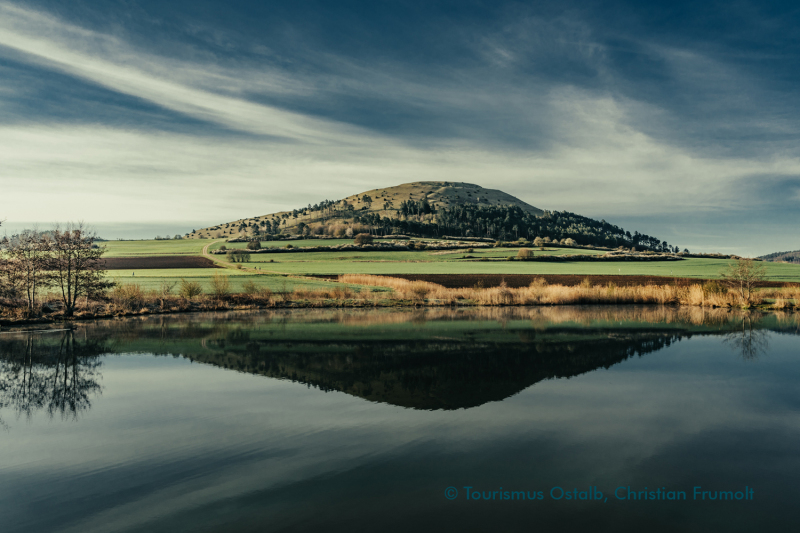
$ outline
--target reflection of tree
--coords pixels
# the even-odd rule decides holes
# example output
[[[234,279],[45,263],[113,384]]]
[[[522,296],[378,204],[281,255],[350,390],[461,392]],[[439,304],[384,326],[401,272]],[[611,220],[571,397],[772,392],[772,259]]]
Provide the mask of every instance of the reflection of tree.
[[[99,367],[101,363],[96,356],[102,353],[102,343],[90,340],[79,340],[71,329],[56,337],[50,335],[32,334],[18,335],[11,339],[0,341],[0,409],[13,408],[19,416],[24,415],[29,418],[37,411],[45,410],[51,417],[58,414],[63,418],[77,418],[80,412],[90,409],[92,396],[101,392]]]
[[[724,343],[728,345],[736,352],[740,354],[744,360],[754,360],[766,354],[769,346],[768,337],[768,330],[760,329],[753,326],[758,325],[749,317],[743,317],[740,328],[727,334]]]

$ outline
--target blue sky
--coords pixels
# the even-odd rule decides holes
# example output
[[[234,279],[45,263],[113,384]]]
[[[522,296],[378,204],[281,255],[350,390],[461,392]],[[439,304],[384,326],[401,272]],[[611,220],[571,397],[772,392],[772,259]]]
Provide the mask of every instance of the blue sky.
[[[800,9],[791,3],[745,2],[381,2],[50,1],[0,2],[0,216],[7,230],[38,223],[84,219],[109,238],[181,233],[196,227],[337,198],[372,188],[419,180],[467,181],[509,192],[538,207],[602,218],[691,249],[757,254],[800,248],[800,120],[799,107]]]

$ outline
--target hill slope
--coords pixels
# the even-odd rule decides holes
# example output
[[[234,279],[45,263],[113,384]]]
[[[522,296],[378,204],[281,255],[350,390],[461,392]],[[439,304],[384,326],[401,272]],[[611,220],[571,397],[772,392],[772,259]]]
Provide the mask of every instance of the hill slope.
[[[604,220],[599,221],[569,212],[544,211],[506,193],[462,182],[416,182],[368,191],[335,201],[327,200],[295,210],[248,218],[194,231],[187,238],[215,238],[259,240],[281,239],[293,235],[351,237],[356,234],[368,232],[377,235],[401,234],[438,238],[444,236],[487,238],[495,240],[542,239],[544,243],[578,244],[614,248],[618,247],[644,249],[662,252],[677,252],[678,248],[648,235],[629,232]]]
[[[494,206],[515,206],[534,216],[542,216],[544,211],[500,190],[482,188],[478,185],[460,182],[426,182],[407,183],[391,187],[370,190],[333,202],[326,200],[318,204],[293,211],[287,211],[238,220],[194,231],[186,236],[190,238],[230,238],[249,234],[247,228],[277,219],[281,220],[280,228],[282,232],[295,233],[300,223],[311,225],[325,221],[353,218],[346,211],[357,213],[362,216],[368,213],[373,213],[383,217],[396,218],[402,202],[412,201],[417,202],[426,201],[436,209],[447,209],[466,204],[472,204],[485,207]],[[353,209],[341,209],[345,203]]]

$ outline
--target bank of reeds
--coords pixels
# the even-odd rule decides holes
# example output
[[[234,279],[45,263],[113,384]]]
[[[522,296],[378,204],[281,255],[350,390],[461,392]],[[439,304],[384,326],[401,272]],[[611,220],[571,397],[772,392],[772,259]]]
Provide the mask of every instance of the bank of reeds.
[[[537,279],[527,287],[510,288],[502,284],[498,287],[486,288],[447,288],[434,283],[363,274],[339,275],[339,281],[343,283],[392,288],[396,297],[434,305],[461,302],[484,306],[553,305],[608,304],[642,304],[683,305],[716,308],[752,307],[763,305],[766,299],[774,299],[773,309],[788,309],[800,306],[800,288],[771,289],[758,292],[749,302],[742,301],[736,293],[716,282],[703,285],[697,284],[688,286],[662,285],[618,286],[610,283],[606,285],[592,285],[587,278],[579,286],[548,285],[543,278]]]
[[[396,307],[400,306],[449,307],[559,306],[584,305],[657,304],[663,306],[687,306],[704,309],[767,308],[782,312],[800,309],[800,286],[760,290],[750,302],[743,302],[735,292],[717,283],[686,286],[661,285],[619,286],[613,284],[593,285],[587,280],[577,286],[549,285],[541,277],[526,287],[511,288],[504,285],[488,288],[446,288],[435,283],[372,275],[354,274],[339,276],[339,283],[324,289],[303,289],[275,292],[249,281],[244,285],[242,293],[231,294],[226,283],[214,284],[211,294],[201,293],[188,282],[166,284],[157,290],[145,290],[138,284],[118,285],[102,299],[79,301],[75,313],[76,318],[108,317],[136,314],[242,309],[333,307]],[[59,319],[60,310],[57,298],[44,298],[37,306],[42,321]],[[0,320],[11,323],[31,320],[11,307],[5,306]],[[352,285],[383,288],[388,290],[353,289]]]

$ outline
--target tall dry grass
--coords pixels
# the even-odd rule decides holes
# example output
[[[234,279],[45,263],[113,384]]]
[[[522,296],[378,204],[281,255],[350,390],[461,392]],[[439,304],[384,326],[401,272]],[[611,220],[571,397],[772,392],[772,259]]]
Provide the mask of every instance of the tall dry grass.
[[[644,304],[681,305],[716,308],[747,307],[733,291],[716,285],[704,286],[697,284],[686,287],[662,285],[617,286],[613,284],[603,285],[592,285],[587,277],[579,286],[549,285],[540,277],[527,287],[519,288],[509,288],[504,283],[497,287],[487,288],[476,287],[452,289],[434,283],[371,275],[339,275],[339,281],[344,283],[386,287],[393,289],[393,293],[383,298],[406,299],[444,305],[464,300],[483,306],[552,305],[601,304]],[[783,306],[789,307],[791,298],[785,294]],[[764,296],[759,294],[752,303],[759,304]]]

